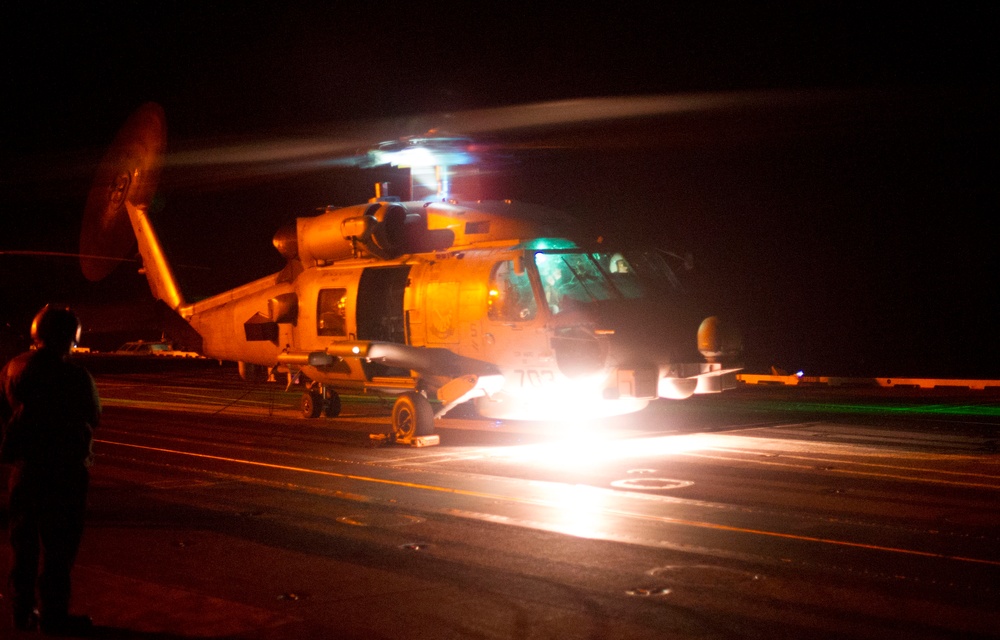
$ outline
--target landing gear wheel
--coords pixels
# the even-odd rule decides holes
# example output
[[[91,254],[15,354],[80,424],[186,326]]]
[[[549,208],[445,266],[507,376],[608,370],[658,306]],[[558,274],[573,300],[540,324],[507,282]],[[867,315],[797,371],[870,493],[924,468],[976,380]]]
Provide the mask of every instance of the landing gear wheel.
[[[309,418],[315,418],[319,417],[323,408],[323,400],[321,395],[315,391],[307,391],[302,394],[300,402],[300,408],[304,417]]]
[[[415,437],[431,435],[433,431],[433,411],[429,401],[419,393],[408,391],[399,395],[394,404],[392,414],[392,423],[393,433],[397,441],[408,441]]]
[[[323,414],[325,417],[332,418],[336,417],[340,414],[341,408],[341,399],[338,393],[332,390],[328,390],[325,392],[326,400],[323,404]]]

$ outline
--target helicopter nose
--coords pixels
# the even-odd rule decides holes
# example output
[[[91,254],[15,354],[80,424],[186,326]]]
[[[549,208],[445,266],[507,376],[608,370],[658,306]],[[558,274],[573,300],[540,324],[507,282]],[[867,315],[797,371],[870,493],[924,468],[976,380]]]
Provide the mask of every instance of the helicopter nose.
[[[559,371],[570,378],[581,377],[599,371],[604,367],[608,352],[607,341],[601,339],[594,330],[584,326],[573,326],[555,329],[551,342]]]

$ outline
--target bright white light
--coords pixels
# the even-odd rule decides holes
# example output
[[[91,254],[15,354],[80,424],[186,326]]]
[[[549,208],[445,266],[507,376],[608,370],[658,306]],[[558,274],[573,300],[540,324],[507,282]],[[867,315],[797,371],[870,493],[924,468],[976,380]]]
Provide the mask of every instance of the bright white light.
[[[526,464],[544,468],[565,470],[580,469],[593,469],[605,465],[618,465],[627,460],[640,460],[684,454],[691,451],[708,449],[717,444],[718,437],[706,434],[696,434],[642,438],[623,438],[593,426],[589,429],[582,428],[578,425],[574,425],[557,440],[538,444],[499,448],[489,451],[489,457],[519,464]]]
[[[394,152],[384,153],[383,156],[387,163],[403,168],[414,167],[432,167],[440,164],[440,160],[429,149],[421,147],[409,147],[402,150]]]
[[[544,497],[558,507],[552,515],[556,529],[570,535],[587,538],[601,537],[606,531],[605,513],[608,506],[609,493],[601,489],[585,485],[573,485],[553,484]]]
[[[411,142],[408,146],[395,150],[386,148],[374,150],[369,153],[369,166],[388,164],[402,168],[426,169],[441,166],[447,167],[474,164],[477,159],[468,152],[463,144],[433,139],[428,142],[429,146],[425,146],[418,140]]]
[[[569,378],[557,371],[544,376],[535,371],[515,371],[506,376],[506,384],[502,392],[493,398],[494,402],[484,402],[478,407],[482,416],[507,420],[521,420],[551,422],[585,422],[637,412],[649,405],[649,399],[626,397],[606,400],[603,390],[608,387],[609,370],[600,370],[592,374]]]

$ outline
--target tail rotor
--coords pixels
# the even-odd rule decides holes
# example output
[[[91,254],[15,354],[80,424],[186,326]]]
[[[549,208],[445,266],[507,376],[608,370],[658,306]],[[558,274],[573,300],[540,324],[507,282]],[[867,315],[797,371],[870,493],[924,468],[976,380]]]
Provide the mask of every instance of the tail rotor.
[[[86,204],[80,238],[80,264],[84,275],[88,280],[96,282],[109,275],[121,259],[126,257],[134,250],[136,239],[126,208],[126,203],[137,208],[146,209],[152,201],[158,183],[166,141],[166,124],[164,112],[160,104],[149,102],[137,109],[121,128],[98,168]]]

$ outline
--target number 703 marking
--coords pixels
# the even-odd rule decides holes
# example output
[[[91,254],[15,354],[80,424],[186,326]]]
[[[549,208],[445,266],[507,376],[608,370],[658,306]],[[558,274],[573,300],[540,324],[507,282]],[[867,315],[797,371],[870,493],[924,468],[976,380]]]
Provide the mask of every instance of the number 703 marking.
[[[540,387],[555,383],[555,373],[551,370],[545,369],[541,370],[530,369],[526,370],[515,370],[514,373],[519,379],[519,385],[522,387]]]

